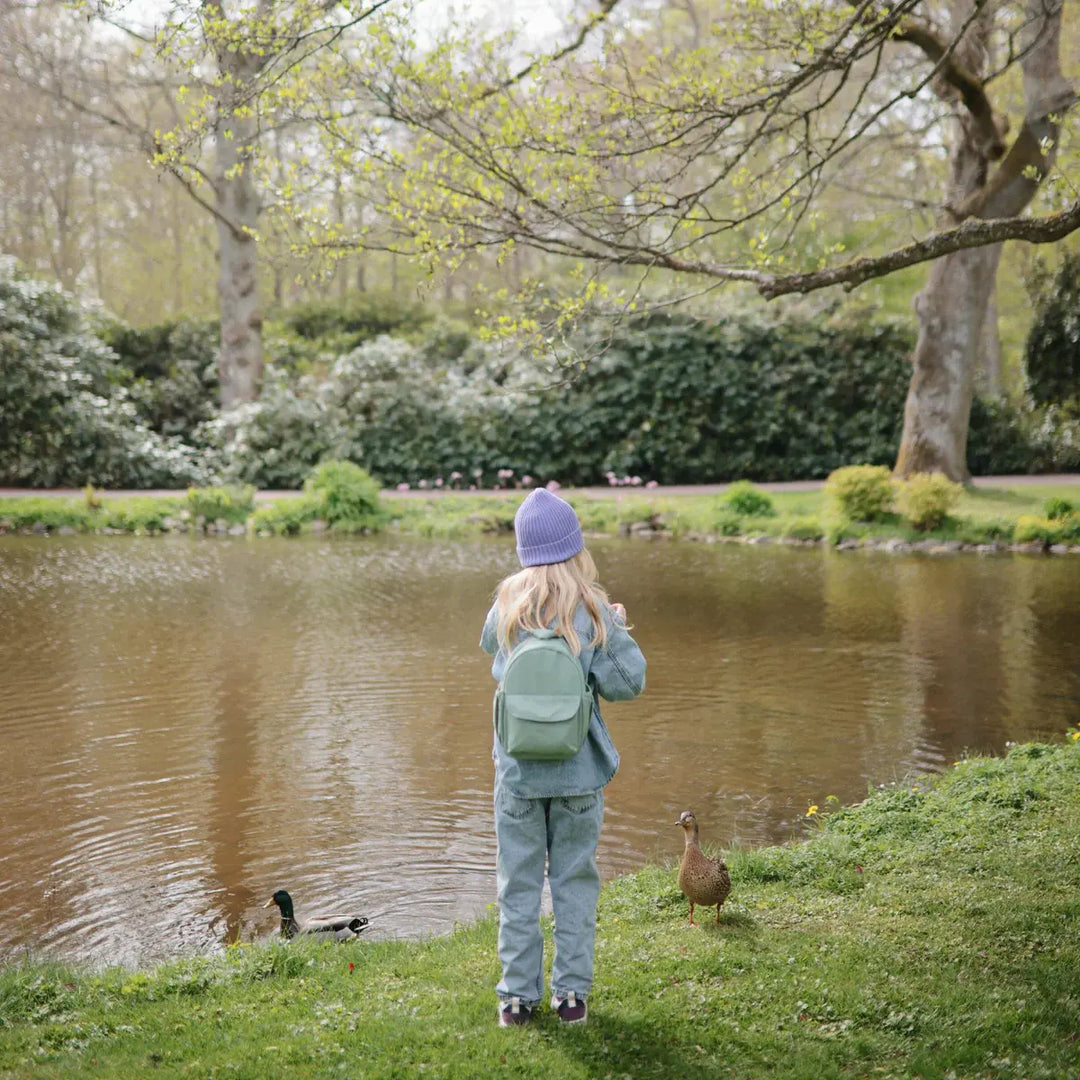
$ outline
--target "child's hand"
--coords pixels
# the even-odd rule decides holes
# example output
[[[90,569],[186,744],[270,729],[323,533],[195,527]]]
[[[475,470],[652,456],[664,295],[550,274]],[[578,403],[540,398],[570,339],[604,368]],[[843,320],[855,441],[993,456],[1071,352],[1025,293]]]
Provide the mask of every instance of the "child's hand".
[[[612,603],[611,608],[613,612],[622,622],[626,623],[626,608],[620,603]]]

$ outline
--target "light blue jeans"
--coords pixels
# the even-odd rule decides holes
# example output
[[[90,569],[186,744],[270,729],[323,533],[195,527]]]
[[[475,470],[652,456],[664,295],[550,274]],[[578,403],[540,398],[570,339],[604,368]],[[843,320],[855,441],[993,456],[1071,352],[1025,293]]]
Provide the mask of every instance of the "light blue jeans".
[[[555,919],[552,992],[564,997],[572,989],[580,999],[587,997],[593,981],[596,913],[600,882],[595,855],[602,825],[604,793],[543,798],[520,798],[497,786],[495,794],[495,821],[497,844],[497,893],[499,912],[498,952],[503,975],[495,990],[502,1001],[518,996],[525,1005],[534,1006],[543,998],[543,938],[540,926],[541,896],[546,863]]]

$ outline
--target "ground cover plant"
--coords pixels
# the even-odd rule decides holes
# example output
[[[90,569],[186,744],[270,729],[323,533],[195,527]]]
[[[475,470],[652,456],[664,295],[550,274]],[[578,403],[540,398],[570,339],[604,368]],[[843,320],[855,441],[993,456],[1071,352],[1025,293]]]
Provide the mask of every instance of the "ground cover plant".
[[[613,489],[605,492],[564,491],[576,510],[587,534],[660,536],[698,540],[741,539],[837,543],[846,542],[922,544],[1080,546],[1080,514],[1070,508],[1080,504],[1080,483],[1049,483],[947,491],[948,514],[936,513],[933,528],[892,513],[872,524],[839,517],[825,489],[769,493],[746,483],[719,494],[670,494],[642,488]],[[314,472],[308,490],[300,496],[257,496],[251,504],[248,489],[201,489],[189,497],[153,496],[114,497],[100,492],[70,498],[37,496],[0,499],[0,532],[117,531],[141,534],[199,531],[198,523],[227,503],[233,516],[225,520],[239,523],[242,506],[249,535],[265,537],[327,530],[342,533],[394,532],[406,536],[454,538],[512,532],[514,514],[524,492],[518,488],[487,492],[378,492],[369,476],[349,463],[327,463]],[[934,498],[930,509],[940,511],[942,502]]]
[[[1080,729],[1060,744],[1014,746],[1004,758],[961,759],[938,777],[912,779],[876,790],[860,805],[844,809],[825,797],[806,813],[803,838],[781,847],[726,852],[735,886],[719,923],[690,929],[673,862],[607,883],[600,904],[595,986],[587,1028],[563,1031],[545,1008],[531,1031],[498,1030],[491,988],[498,974],[492,918],[427,941],[367,941],[348,948],[329,945],[249,945],[148,970],[92,973],[10,957],[0,971],[0,1077],[279,1077],[428,1075],[438,1077],[667,1077],[691,1080],[720,1077],[1046,1078],[1075,1077],[1080,1068],[1080,942],[1073,930],[1080,912],[1080,736]]]

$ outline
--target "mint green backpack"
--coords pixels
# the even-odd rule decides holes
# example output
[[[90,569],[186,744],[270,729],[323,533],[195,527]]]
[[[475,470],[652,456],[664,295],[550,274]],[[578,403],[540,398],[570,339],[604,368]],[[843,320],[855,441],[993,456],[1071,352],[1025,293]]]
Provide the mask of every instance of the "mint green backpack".
[[[494,725],[497,738],[507,754],[522,760],[563,760],[573,757],[580,749],[587,735],[593,704],[593,696],[579,661],[564,640],[551,629],[530,631],[511,652],[494,699]]]

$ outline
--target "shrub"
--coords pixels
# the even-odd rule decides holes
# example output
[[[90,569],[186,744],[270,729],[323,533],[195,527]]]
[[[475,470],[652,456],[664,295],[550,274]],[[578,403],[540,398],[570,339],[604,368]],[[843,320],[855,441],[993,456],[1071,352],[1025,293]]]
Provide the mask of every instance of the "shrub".
[[[901,516],[916,529],[923,531],[939,528],[958,501],[963,489],[961,485],[950,480],[941,473],[912,475],[897,485],[897,504]]]
[[[187,495],[187,506],[193,517],[203,517],[208,523],[223,519],[230,524],[244,523],[254,510],[254,487],[228,485],[219,487],[189,488]]]
[[[318,518],[318,504],[311,498],[305,496],[280,498],[265,502],[257,508],[251,519],[251,527],[257,533],[267,531],[277,535],[297,535],[305,525]]]
[[[722,536],[739,536],[743,530],[743,519],[729,507],[721,505],[718,511],[712,518],[710,522],[710,531]]]
[[[842,517],[848,520],[870,522],[883,520],[890,511],[893,503],[894,491],[889,468],[885,466],[857,465],[843,467],[832,472],[825,482],[824,489],[830,504],[837,509]]]
[[[1016,543],[1041,543],[1048,546],[1062,542],[1063,536],[1063,523],[1032,515],[1021,515],[1017,520],[1014,532],[1013,538]]]
[[[367,472],[352,462],[331,460],[323,463],[305,481],[305,491],[317,509],[318,515],[330,525],[370,529],[377,529],[387,518],[380,502],[378,485]]]
[[[223,476],[230,481],[253,484],[264,489],[298,489],[315,464],[334,451],[337,434],[335,418],[328,410],[322,389],[312,377],[306,377],[290,382],[281,370],[267,364],[262,395],[257,402],[241,405],[199,427],[198,436],[221,459]]]
[[[358,293],[346,299],[313,301],[290,307],[283,315],[284,324],[301,338],[333,343],[340,352],[346,352],[367,341],[386,334],[406,335],[421,331],[432,322],[432,314],[420,304],[403,302],[390,294]]]
[[[825,531],[819,519],[811,516],[792,518],[784,521],[781,535],[785,538],[803,540],[821,540],[825,535]]]
[[[769,495],[749,481],[741,480],[731,485],[725,494],[723,501],[736,513],[747,516],[765,517],[774,516],[775,512],[772,500]]]
[[[517,403],[498,418],[497,445],[512,449],[520,460],[508,463],[538,476],[575,484],[600,482],[606,473],[652,478],[662,483],[695,483],[738,479],[767,480],[822,476],[849,460],[889,463],[895,456],[910,368],[908,357],[912,343],[907,328],[900,323],[843,315],[811,318],[756,308],[708,321],[681,316],[641,318],[618,327],[585,328],[576,344],[577,352],[594,358],[569,382],[562,371],[547,379],[559,384]]]
[[[117,355],[117,363],[133,376],[130,391],[141,418],[153,429],[164,435],[179,435],[187,442],[193,441],[197,427],[215,417],[219,395],[218,359],[219,327],[218,322],[186,319],[142,328],[117,323],[105,326],[103,337]]]
[[[973,474],[980,475],[1075,471],[1080,468],[1080,418],[1070,415],[1068,410],[1054,405],[1040,406],[1016,405],[1003,401],[986,401],[976,397],[972,404],[968,442],[968,466]]]
[[[1068,499],[1058,496],[1052,496],[1045,501],[1044,506],[1044,513],[1046,518],[1052,520],[1067,518],[1076,511],[1075,505]]]
[[[141,532],[152,533],[164,531],[166,519],[176,514],[182,504],[178,500],[166,499],[152,496],[126,498],[118,501],[106,501],[102,508],[99,519],[94,525],[121,529],[128,532]]]
[[[210,471],[198,452],[178,438],[166,438],[147,427],[124,385],[126,375],[113,352],[96,336],[89,315],[72,296],[57,287],[25,278],[10,259],[0,259],[0,483],[27,486],[173,487],[208,481]]]
[[[1030,392],[1034,401],[1039,404],[1059,404],[1070,402],[1080,405],[1080,253],[1066,253],[1052,281],[1044,280],[1038,284],[1034,318],[1025,346],[1024,358]]]

